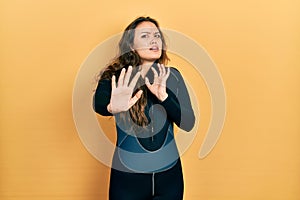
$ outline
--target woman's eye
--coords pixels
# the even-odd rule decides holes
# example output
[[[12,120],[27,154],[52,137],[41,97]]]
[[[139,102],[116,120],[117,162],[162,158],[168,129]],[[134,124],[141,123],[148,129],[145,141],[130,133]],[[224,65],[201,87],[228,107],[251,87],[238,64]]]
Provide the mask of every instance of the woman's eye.
[[[149,36],[145,34],[146,35],[141,35],[141,38],[147,38]]]
[[[160,34],[156,34],[155,37],[157,38],[161,38],[161,35]]]

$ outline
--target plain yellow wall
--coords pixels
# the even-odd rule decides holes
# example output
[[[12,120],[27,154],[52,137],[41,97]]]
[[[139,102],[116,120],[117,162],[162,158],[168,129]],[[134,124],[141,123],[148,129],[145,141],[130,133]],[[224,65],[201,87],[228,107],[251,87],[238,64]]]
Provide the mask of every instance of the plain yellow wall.
[[[139,15],[148,15],[157,19],[162,27],[176,30],[191,37],[206,49],[218,67],[224,81],[227,98],[227,115],[222,135],[213,151],[203,160],[198,159],[198,152],[209,123],[210,112],[209,97],[204,86],[200,86],[201,117],[201,124],[195,141],[182,158],[183,162],[185,183],[185,200],[207,199],[212,200],[248,200],[258,199],[295,200],[300,199],[300,84],[300,2],[293,0],[211,1],[193,0],[179,1],[121,1],[47,0],[43,1],[23,0],[1,0],[0,5],[0,57],[0,157],[0,200],[80,200],[107,199],[109,169],[91,156],[83,146],[76,131],[72,116],[72,90],[76,75],[82,63],[92,49],[101,42],[124,29],[127,24]],[[172,65],[179,66],[186,79],[191,79],[191,74],[183,68],[184,61],[172,54]]]

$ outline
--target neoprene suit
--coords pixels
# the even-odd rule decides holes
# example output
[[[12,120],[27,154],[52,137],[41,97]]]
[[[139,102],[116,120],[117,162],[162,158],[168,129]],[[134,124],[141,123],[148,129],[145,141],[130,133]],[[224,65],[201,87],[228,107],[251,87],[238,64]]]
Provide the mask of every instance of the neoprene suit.
[[[144,111],[149,121],[147,127],[142,128],[138,126],[131,120],[124,121],[119,114],[115,115],[117,134],[117,140],[116,149],[114,155],[110,178],[109,200],[181,200],[183,197],[183,177],[180,159],[174,138],[173,123],[185,131],[189,131],[194,127],[195,119],[188,92],[183,79],[179,71],[174,68],[170,68],[170,75],[167,81],[167,89],[168,97],[161,103],[147,88],[144,84],[144,80],[140,78],[137,84],[136,88],[143,88],[143,93],[147,98],[147,103]],[[107,109],[107,105],[109,104],[111,95],[111,80],[100,80],[97,87],[94,97],[94,110],[101,115],[108,116],[113,116]],[[154,78],[151,69],[146,75],[152,84]],[[157,71],[158,69],[155,63],[153,66]],[[128,118],[131,116],[126,111]]]

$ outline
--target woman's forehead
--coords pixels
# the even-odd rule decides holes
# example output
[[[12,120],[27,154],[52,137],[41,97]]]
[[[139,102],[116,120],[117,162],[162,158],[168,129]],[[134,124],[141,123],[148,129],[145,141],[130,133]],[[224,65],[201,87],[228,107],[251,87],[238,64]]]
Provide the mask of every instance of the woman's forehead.
[[[151,22],[143,22],[138,25],[137,26],[135,30],[138,32],[158,32],[158,27],[157,29],[156,25]]]

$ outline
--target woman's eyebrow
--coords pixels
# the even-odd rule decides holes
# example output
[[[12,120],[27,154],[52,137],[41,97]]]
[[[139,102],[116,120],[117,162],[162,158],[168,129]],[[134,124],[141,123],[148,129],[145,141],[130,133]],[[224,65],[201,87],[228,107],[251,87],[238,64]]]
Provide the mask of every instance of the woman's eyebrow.
[[[151,34],[151,32],[149,31],[142,31],[140,32],[141,34],[144,33]],[[155,31],[154,34],[160,34],[160,32],[159,31]]]
[[[145,33],[150,34],[152,32],[143,31],[139,33]]]

